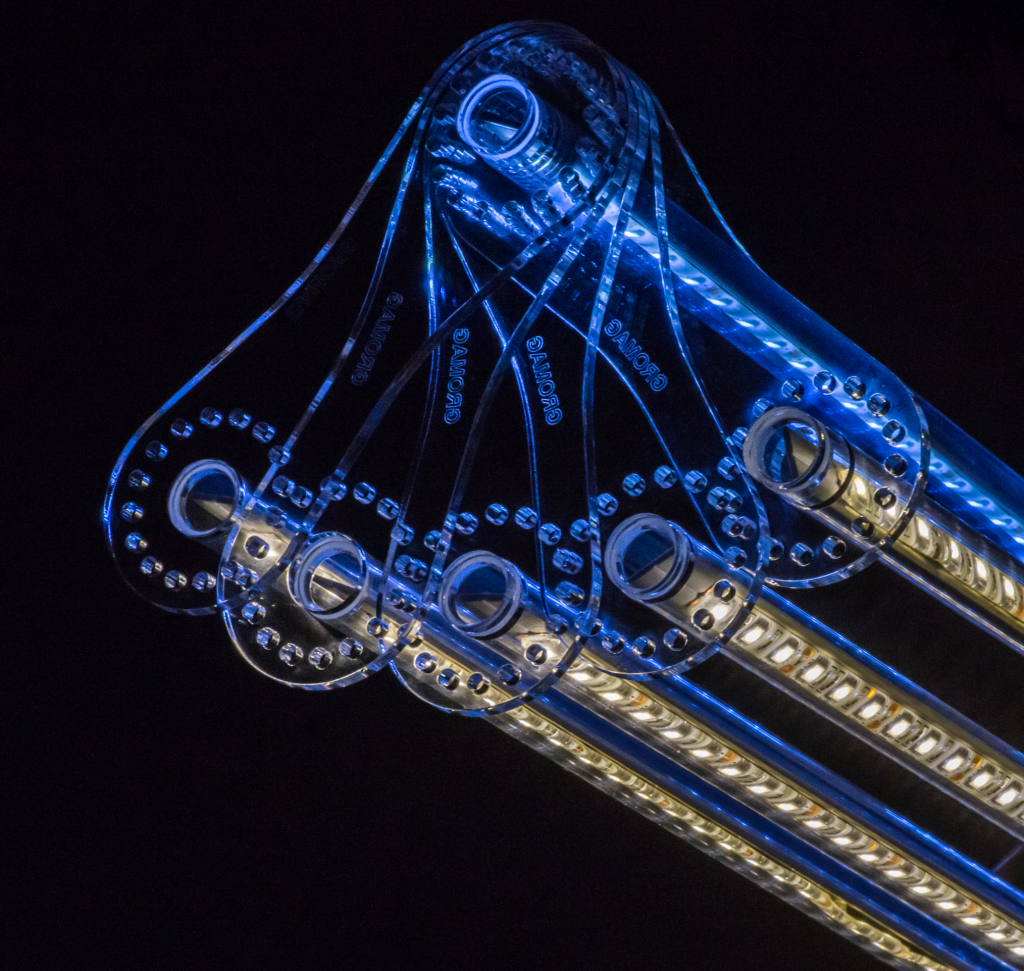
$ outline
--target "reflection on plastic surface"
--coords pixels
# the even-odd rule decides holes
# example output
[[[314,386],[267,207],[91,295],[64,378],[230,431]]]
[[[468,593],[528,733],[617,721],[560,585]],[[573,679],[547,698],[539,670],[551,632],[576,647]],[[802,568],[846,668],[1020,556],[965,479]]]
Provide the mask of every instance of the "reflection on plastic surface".
[[[388,667],[416,695],[439,709],[492,720],[900,967],[995,968],[1024,963],[1024,893],[999,877],[993,856],[1024,840],[1024,757],[907,678],[788,603],[785,590],[838,583],[874,561],[900,572],[1013,649],[1024,651],[1024,483],[895,377],[762,274],[728,229],[654,97],[636,75],[570,29],[528,22],[494,29],[465,45],[438,70],[407,116],[332,237],[283,296],[142,426],[116,463],[103,512],[112,551],[128,584],[166,611],[221,614],[240,654],[260,672],[291,687],[338,689]],[[763,727],[764,704],[783,720],[811,717],[839,761],[868,761],[877,771],[859,786]],[[718,655],[704,670],[729,671],[729,704],[685,675]],[[915,794],[913,819],[887,804],[889,782]]]

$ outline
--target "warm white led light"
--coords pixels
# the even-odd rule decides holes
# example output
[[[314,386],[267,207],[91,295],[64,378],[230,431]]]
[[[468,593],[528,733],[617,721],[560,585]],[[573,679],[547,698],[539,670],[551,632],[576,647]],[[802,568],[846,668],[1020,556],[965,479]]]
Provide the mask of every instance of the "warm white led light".
[[[734,767],[725,767],[720,770],[721,774],[728,776],[734,776],[740,774],[740,770]]]
[[[961,919],[965,923],[969,925],[976,925],[982,922],[980,918],[976,917],[965,917]]]
[[[1016,788],[1010,788],[998,796],[996,800],[997,803],[1004,806],[1008,805],[1016,799],[1020,793]]]
[[[631,713],[634,718],[640,721],[644,721],[651,720],[654,716],[648,712],[644,711],[638,711]]]
[[[942,767],[947,771],[952,772],[956,770],[965,761],[959,756],[953,756],[942,763]]]
[[[797,809],[797,805],[790,802],[778,803],[778,808],[784,811],[788,812],[793,811]]]
[[[716,621],[720,621],[728,615],[729,611],[729,607],[724,604],[717,604],[711,609],[711,613]]]
[[[983,580],[987,578],[988,572],[984,562],[980,558],[976,560],[976,572],[978,577]]]
[[[950,910],[955,908],[956,904],[952,901],[942,901],[938,903],[938,907],[944,910]]]
[[[869,853],[858,854],[859,858],[867,862],[875,862],[880,858],[877,854],[869,852]]]
[[[930,736],[926,738],[915,747],[915,751],[919,754],[926,754],[936,747],[937,741],[934,737]]]
[[[975,776],[970,782],[971,787],[980,789],[989,783],[992,777],[990,773],[983,771]]]
[[[876,715],[881,710],[882,706],[876,702],[872,702],[858,712],[859,717],[866,719],[869,719]]]
[[[854,482],[855,492],[862,497],[867,497],[867,488],[863,479],[859,477],[855,477]]]
[[[890,725],[886,731],[891,737],[898,737],[905,733],[910,726],[911,723],[905,719],[902,718]]]
[[[821,828],[824,824],[821,820],[812,819],[807,821],[806,819],[805,824],[808,828],[815,829]]]
[[[670,730],[665,730],[661,733],[665,738],[674,740],[682,737],[681,733],[673,729],[668,729]]]
[[[883,871],[886,873],[887,877],[888,876],[895,879],[900,878],[906,876],[906,871],[897,868],[895,869]]]
[[[712,753],[708,750],[703,748],[694,750],[692,754],[699,758],[709,758]]]
[[[770,655],[771,659],[777,663],[782,663],[792,656],[795,652],[794,648],[787,646],[782,646],[776,650]]]
[[[1019,956],[1024,956],[1024,946],[1018,946],[1011,948],[1012,953]]]
[[[825,669],[822,665],[815,663],[801,673],[800,678],[809,683],[815,681],[823,674]]]
[[[850,838],[844,836],[834,837],[833,842],[841,846],[845,846],[849,845],[854,841]]]
[[[949,550],[950,558],[954,560],[958,559],[960,555],[960,550],[958,545],[955,541],[951,540],[949,546]]]
[[[763,794],[769,791],[769,788],[766,786],[761,784],[757,784],[748,787],[751,792],[758,794]]]
[[[926,521],[920,518],[916,518],[915,523],[917,531],[923,539],[928,539],[930,536],[930,530]]]
[[[581,682],[585,682],[591,680],[591,675],[587,672],[574,672],[570,673],[570,677],[577,681]]]
[[[1008,597],[1012,597],[1014,594],[1014,588],[1012,583],[1009,579],[1004,577],[1003,582],[1003,586],[1004,594]]]
[[[831,693],[831,697],[835,700],[840,701],[846,698],[851,693],[852,689],[850,685],[844,684]]]
[[[624,696],[620,693],[616,691],[602,692],[602,696],[607,700],[614,702],[623,700]]]
[[[986,936],[993,940],[997,941],[1002,940],[1007,936],[1004,932],[1000,931],[991,931],[993,932],[988,932]]]
[[[925,894],[929,892],[930,888],[926,885],[918,885],[911,887],[912,892],[919,894]]]
[[[750,645],[754,643],[762,637],[764,633],[764,628],[759,625],[756,625],[742,635],[741,639],[745,644]]]

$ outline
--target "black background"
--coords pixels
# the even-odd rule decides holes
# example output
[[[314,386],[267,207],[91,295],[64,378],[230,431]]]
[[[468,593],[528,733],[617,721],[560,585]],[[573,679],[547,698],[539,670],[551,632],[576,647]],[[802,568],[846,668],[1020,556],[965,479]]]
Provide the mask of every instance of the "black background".
[[[426,80],[448,54],[483,28],[532,16],[573,24],[637,72],[660,97],[734,231],[768,272],[1014,467],[1024,469],[1020,400],[1024,339],[1024,33],[1009,4],[707,0],[669,4],[453,3],[141,7],[132,12],[44,7],[6,63],[18,66],[11,146],[31,163],[15,179],[7,223],[18,252],[6,290],[28,301],[7,320],[7,559],[3,646],[4,722],[3,912],[12,968],[106,966],[415,967],[454,963],[535,967],[876,968],[873,959],[482,723],[438,714],[413,699],[386,673],[338,694],[295,693],[263,679],[236,657],[217,621],[175,618],[148,607],[121,585],[103,543],[99,513],[109,469],[139,423],[287,287],[328,236]],[[986,709],[976,634],[881,578],[868,576],[815,596],[814,606],[870,646],[899,630],[933,664],[964,672],[964,706],[1020,747],[1024,738],[1019,708]]]

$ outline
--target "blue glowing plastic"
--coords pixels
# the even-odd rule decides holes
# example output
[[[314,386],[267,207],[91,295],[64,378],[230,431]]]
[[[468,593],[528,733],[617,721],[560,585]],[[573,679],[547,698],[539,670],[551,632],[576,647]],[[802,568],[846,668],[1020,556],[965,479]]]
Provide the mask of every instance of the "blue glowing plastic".
[[[103,513],[112,551],[128,584],[161,608],[184,613],[220,612],[242,657],[268,677],[310,690],[341,687],[388,666],[409,689],[437,708],[486,717],[543,749],[516,718],[526,715],[619,763],[599,780],[567,742],[544,750],[628,802],[648,784],[695,808],[808,885],[788,898],[899,967],[1003,967],[1024,957],[1024,897],[958,849],[765,730],[752,712],[739,712],[682,676],[717,653],[760,677],[778,706],[800,702],[891,767],[1002,833],[1024,839],[1024,758],[885,664],[788,604],[785,589],[838,583],[876,560],[903,574],[1013,648],[1024,649],[1024,482],[875,361],[765,276],[730,232],[653,95],[633,73],[568,28],[520,23],[475,38],[444,64],[419,97],[332,237],[285,294],[143,425],[116,462]],[[827,810],[831,843],[755,791],[687,758],[572,681],[585,668],[700,724],[740,761]],[[845,847],[837,819],[910,861],[896,877]],[[752,637],[767,617],[777,645],[796,636],[803,668],[772,661]],[[837,900],[858,907],[871,920],[836,918]],[[744,863],[743,854],[725,861],[787,895]],[[623,771],[648,782],[618,784]]]

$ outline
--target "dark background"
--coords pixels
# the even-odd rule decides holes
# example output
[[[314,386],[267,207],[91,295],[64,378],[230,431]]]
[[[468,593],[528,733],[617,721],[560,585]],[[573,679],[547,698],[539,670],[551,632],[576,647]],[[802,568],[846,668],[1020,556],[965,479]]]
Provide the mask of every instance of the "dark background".
[[[707,0],[669,4],[449,3],[220,6],[212,10],[159,5],[131,12],[43,6],[6,63],[16,76],[12,148],[30,163],[14,180],[8,222],[18,253],[5,290],[28,301],[8,319],[6,474],[9,599],[4,608],[3,913],[12,968],[79,967],[98,957],[110,966],[420,966],[471,961],[484,968],[515,961],[525,967],[876,968],[875,960],[482,723],[432,712],[385,674],[337,694],[294,693],[261,678],[235,655],[218,621],[178,619],[148,607],[121,584],[103,544],[99,513],[109,469],[136,426],[290,283],[327,238],[425,81],[448,54],[481,29],[534,16],[573,24],[641,75],[659,96],[734,231],[770,275],[893,370],[1012,466],[1024,470],[1020,412],[1024,334],[1024,31],[1012,4]],[[871,575],[814,601],[870,646],[895,629],[914,632],[935,663],[973,675],[980,635]],[[1022,745],[1020,710],[987,712],[979,694],[966,694],[978,717]]]

